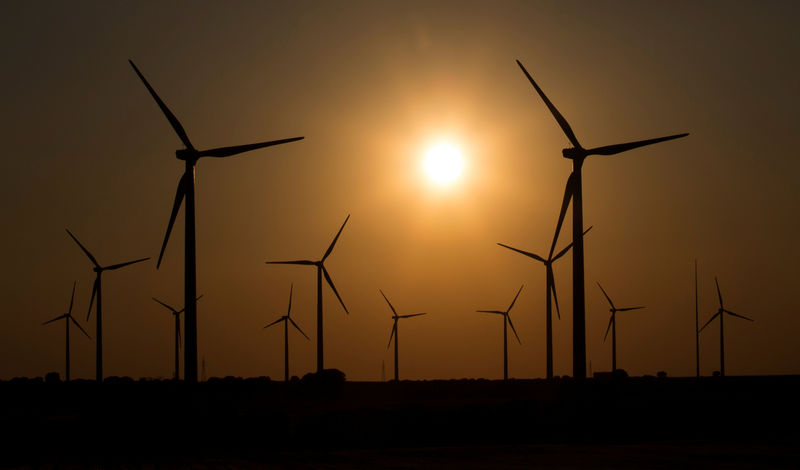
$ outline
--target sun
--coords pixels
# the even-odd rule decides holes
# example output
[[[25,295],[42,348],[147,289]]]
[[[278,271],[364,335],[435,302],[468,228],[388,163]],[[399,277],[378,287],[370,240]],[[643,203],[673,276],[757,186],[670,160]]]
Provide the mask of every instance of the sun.
[[[430,148],[427,153],[424,160],[424,170],[430,179],[440,184],[449,184],[456,180],[460,175],[463,169],[464,163],[461,153],[458,148],[449,144],[443,143]]]

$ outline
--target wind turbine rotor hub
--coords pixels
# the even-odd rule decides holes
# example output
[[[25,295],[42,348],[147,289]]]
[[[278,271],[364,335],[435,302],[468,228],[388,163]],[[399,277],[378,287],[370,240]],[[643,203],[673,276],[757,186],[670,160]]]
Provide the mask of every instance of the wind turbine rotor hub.
[[[565,158],[574,160],[581,159],[585,157],[585,153],[584,149],[580,148],[576,148],[568,148],[562,149],[562,156]]]
[[[180,149],[176,151],[176,158],[180,160],[188,161],[190,160],[197,161],[197,151],[190,149]]]

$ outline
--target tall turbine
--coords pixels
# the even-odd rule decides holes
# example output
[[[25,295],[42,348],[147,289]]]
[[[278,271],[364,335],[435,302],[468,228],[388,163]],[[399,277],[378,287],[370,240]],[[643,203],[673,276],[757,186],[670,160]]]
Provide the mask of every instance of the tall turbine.
[[[392,339],[394,339],[394,380],[399,382],[399,352],[398,339],[399,335],[398,324],[399,319],[404,318],[409,318],[424,315],[427,313],[422,313],[402,315],[398,315],[395,309],[383,292],[379,288],[379,291],[389,306],[392,312],[393,323],[393,327],[391,331],[389,341],[387,345],[387,349],[392,343]]]
[[[94,265],[93,270],[96,274],[87,315],[87,322],[91,314],[91,310],[95,295],[97,299],[96,308],[96,382],[102,382],[103,378],[102,343],[102,292],[101,281],[103,272],[114,270],[150,259],[149,257],[144,258],[108,266],[101,266],[93,255],[80,242],[67,228],[66,230],[69,235],[82,250]]]
[[[344,227],[349,219],[349,214],[321,259],[317,261],[306,260],[286,261],[267,261],[266,264],[283,264],[306,265],[315,266],[317,269],[317,372],[324,370],[323,347],[322,284],[322,276],[324,275],[326,281],[336,296],[346,313],[349,313],[333,283],[332,279],[324,265],[325,261],[331,253]]]
[[[504,380],[508,380],[508,360],[507,337],[507,326],[510,325],[515,336],[520,344],[522,344],[518,336],[512,321],[511,320],[509,314],[515,303],[524,285],[522,285],[519,289],[509,307],[505,311],[493,310],[477,310],[477,312],[482,313],[498,314],[503,316],[504,320],[503,329],[503,376]]]
[[[177,310],[169,305],[153,297],[152,300],[153,300],[167,309],[173,314],[175,325],[175,353],[174,380],[179,380],[179,361],[181,341],[180,328],[180,314],[184,312],[185,309]],[[194,300],[198,300],[203,296],[201,295]]]
[[[560,320],[560,310],[558,304],[553,269],[553,263],[569,251],[573,244],[569,244],[554,256],[554,251],[557,240],[557,234],[552,243],[548,256],[546,259],[533,253],[522,250],[500,243],[498,245],[514,251],[534,259],[543,263],[546,269],[546,374],[546,379],[553,379],[553,353],[552,330],[552,302],[554,300],[558,317]],[[590,227],[582,233],[585,235],[593,227]]]
[[[699,331],[701,331],[712,322],[715,318],[719,317],[720,322],[720,375],[724,377],[725,375],[724,348],[724,314],[726,313],[732,316],[744,319],[752,322],[752,319],[725,309],[723,305],[723,301],[717,278],[715,275],[715,280],[719,301],[719,309]]]
[[[616,371],[616,313],[618,312],[636,310],[646,308],[643,306],[620,308],[616,308],[606,292],[599,283],[597,283],[607,300],[610,306],[609,310],[611,314],[609,322],[604,338],[604,343],[608,335],[610,329],[612,333],[612,371]]]
[[[288,382],[290,377],[289,372],[289,360],[288,323],[291,323],[306,339],[311,340],[290,317],[292,300],[293,283],[290,287],[290,295],[287,314],[265,326],[264,329],[268,328],[280,322],[284,322],[284,363],[285,381]]]
[[[196,272],[195,219],[195,166],[199,158],[204,157],[224,158],[261,148],[296,141],[304,138],[299,137],[249,144],[203,150],[196,149],[190,141],[182,125],[157,94],[133,62],[129,60],[131,65],[186,148],[176,150],[176,158],[185,161],[185,171],[178,183],[177,192],[160,252],[157,267],[159,267],[172,229],[183,199],[186,198],[185,217],[185,297],[185,365],[184,378],[187,383],[197,383],[197,343]]]
[[[66,339],[65,343],[66,351],[65,377],[66,381],[70,381],[70,339],[69,330],[70,320],[87,338],[92,339],[88,334],[77,322],[72,315],[72,309],[73,307],[76,284],[74,282],[68,312],[42,323],[44,325],[63,319],[65,320],[65,331]]]
[[[696,377],[699,378],[700,376],[700,364],[699,341],[699,320],[698,297],[698,276],[697,259],[695,259],[695,325],[696,347]]]
[[[573,185],[573,362],[573,375],[577,378],[586,378],[585,304],[584,263],[584,249],[582,237],[583,229],[582,184],[582,166],[585,159],[591,155],[613,155],[640,147],[687,136],[688,132],[664,137],[587,149],[583,148],[566,120],[547,97],[518,59],[517,63],[548,108],[573,146],[562,150],[563,157],[573,161],[572,181]]]

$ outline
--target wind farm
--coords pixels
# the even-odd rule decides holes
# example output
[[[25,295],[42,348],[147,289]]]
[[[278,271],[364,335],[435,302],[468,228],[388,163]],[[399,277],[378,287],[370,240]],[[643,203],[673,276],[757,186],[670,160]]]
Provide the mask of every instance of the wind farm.
[[[0,420],[9,437],[4,439],[4,463],[17,467],[78,467],[507,468],[793,468],[797,461],[800,378],[800,317],[796,313],[799,218],[791,216],[800,198],[793,138],[797,127],[800,37],[792,20],[800,11],[793,3],[668,5],[516,2],[290,4],[273,2],[226,5],[202,1],[190,4],[19,4],[5,10],[2,30],[8,49],[4,96],[3,246],[0,329]],[[68,310],[58,289],[74,281]]]

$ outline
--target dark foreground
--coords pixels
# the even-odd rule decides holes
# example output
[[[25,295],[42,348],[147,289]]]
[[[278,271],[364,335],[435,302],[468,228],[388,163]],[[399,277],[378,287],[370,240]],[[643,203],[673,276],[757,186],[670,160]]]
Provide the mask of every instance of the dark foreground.
[[[618,380],[524,380],[507,382],[480,380],[374,383],[311,379],[287,384],[261,379],[209,381],[191,389],[180,382],[109,380],[100,386],[92,382],[46,383],[25,380],[0,383],[0,465],[30,467],[94,466],[148,468],[249,468],[263,466],[293,468],[800,468],[800,376],[773,377],[681,378],[629,378]]]

